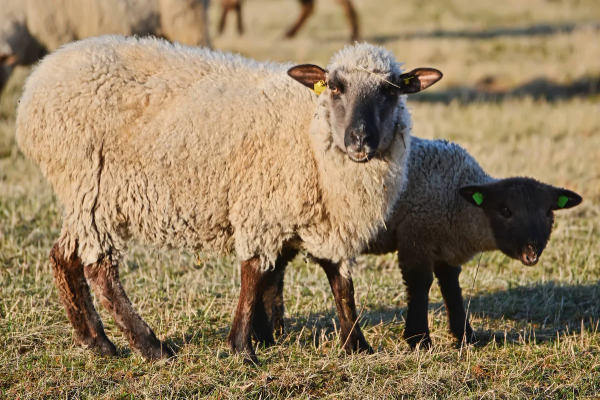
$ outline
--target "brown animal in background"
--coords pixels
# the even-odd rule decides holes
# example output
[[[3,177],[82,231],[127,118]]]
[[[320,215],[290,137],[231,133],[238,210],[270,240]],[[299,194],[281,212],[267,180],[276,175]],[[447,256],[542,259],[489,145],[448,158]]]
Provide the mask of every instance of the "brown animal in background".
[[[241,12],[242,0],[222,0],[222,12],[218,30],[220,35],[224,31],[227,15],[231,10],[235,10],[237,17],[237,30],[241,36],[244,32],[243,20]],[[315,0],[299,0],[302,8],[300,15],[297,20],[285,33],[285,38],[293,38],[313,12],[314,8]],[[355,41],[359,40],[359,27],[357,14],[351,0],[336,0],[344,9],[347,18],[351,26],[352,30],[351,41]]]

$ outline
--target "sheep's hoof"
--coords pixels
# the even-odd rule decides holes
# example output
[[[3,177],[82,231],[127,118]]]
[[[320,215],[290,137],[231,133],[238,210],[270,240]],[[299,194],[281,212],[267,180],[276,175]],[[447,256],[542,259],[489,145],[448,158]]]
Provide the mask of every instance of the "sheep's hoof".
[[[153,344],[142,347],[138,349],[139,353],[146,359],[150,361],[155,361],[163,359],[165,360],[174,359],[175,356],[172,350],[164,343],[158,342],[157,344]]]
[[[237,337],[237,335],[231,333],[227,339],[229,346],[233,353],[241,354],[244,357],[243,362],[247,365],[254,365],[258,366],[259,362],[257,357],[251,344],[249,341],[244,340],[241,338]]]
[[[420,333],[422,334],[406,335],[405,336],[407,342],[413,350],[418,346],[422,349],[426,350],[432,347],[432,343],[429,333]]]
[[[102,356],[110,357],[114,357],[118,356],[118,353],[116,347],[109,339],[105,337],[87,338],[78,340],[80,344],[86,348],[91,350]]]

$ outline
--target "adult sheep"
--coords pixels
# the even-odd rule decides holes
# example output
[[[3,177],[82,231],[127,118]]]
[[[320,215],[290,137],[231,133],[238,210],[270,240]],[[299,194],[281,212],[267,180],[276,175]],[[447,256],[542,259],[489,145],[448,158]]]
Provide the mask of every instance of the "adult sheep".
[[[90,298],[86,277],[135,350],[150,359],[171,355],[132,307],[118,279],[118,263],[131,239],[160,248],[181,248],[223,254],[235,250],[241,263],[241,294],[228,341],[232,349],[256,360],[250,337],[254,310],[276,259],[284,250],[300,248],[334,263],[357,254],[382,225],[403,186],[404,167],[410,139],[410,118],[402,93],[418,92],[442,78],[438,70],[418,69],[403,75],[391,52],[364,43],[337,52],[326,71],[313,65],[261,63],[232,54],[170,44],[159,39],[109,36],[72,43],[45,58],[28,79],[17,113],[17,140],[24,154],[39,165],[64,208],[63,229],[50,257],[60,295],[79,342],[107,354],[115,354],[115,347],[107,338]],[[297,81],[312,89],[326,89],[320,97]]]
[[[108,34],[161,36],[169,40],[184,44],[210,46],[207,18],[207,0],[86,0],[85,7],[80,0],[2,0],[0,11],[0,92],[8,79],[15,65],[29,65],[37,61],[47,52],[55,50],[60,46],[74,40]]]
[[[459,341],[473,342],[475,338],[464,309],[459,279],[462,264],[473,258],[477,253],[498,250],[526,265],[535,265],[547,245],[552,229],[555,211],[575,207],[583,200],[577,193],[542,183],[530,178],[517,178],[495,179],[488,175],[465,149],[456,144],[441,140],[427,140],[413,137],[408,164],[406,189],[399,198],[398,205],[388,221],[386,230],[381,230],[365,249],[365,254],[384,254],[396,252],[406,287],[408,307],[404,337],[413,348],[418,344],[427,347],[431,344],[427,316],[429,291],[435,275],[438,279],[448,316],[450,330]],[[282,329],[283,305],[283,266],[279,264],[278,279],[266,288],[268,309],[261,313],[276,328]],[[256,332],[259,340],[272,334],[264,328]],[[331,266],[328,260],[316,260],[327,270]],[[336,302],[338,310],[344,306]],[[257,323],[257,327],[269,325]]]

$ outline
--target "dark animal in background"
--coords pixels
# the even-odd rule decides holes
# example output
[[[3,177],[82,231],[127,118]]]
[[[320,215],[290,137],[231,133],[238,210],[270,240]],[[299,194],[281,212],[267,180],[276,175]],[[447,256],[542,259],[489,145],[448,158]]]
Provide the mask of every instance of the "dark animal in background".
[[[397,251],[399,264],[406,287],[408,307],[404,337],[413,348],[419,343],[426,348],[431,345],[427,318],[428,306],[428,294],[435,274],[438,280],[446,308],[451,332],[460,341],[474,342],[475,337],[465,312],[459,279],[462,265],[480,252],[498,250],[530,267],[537,263],[550,238],[554,220],[554,211],[577,206],[583,199],[576,193],[539,182],[530,178],[495,179],[489,176],[466,150],[455,144],[440,140],[432,141],[412,137],[406,189],[401,196],[392,219],[387,224],[388,230],[384,230],[368,246],[364,254],[384,254]],[[270,311],[275,329],[282,330],[283,303],[282,294],[283,282],[277,282],[278,293],[270,302],[280,307]],[[278,274],[283,279],[283,271]]]
[[[243,0],[222,0],[222,11],[218,30],[220,35],[224,31],[227,15],[231,10],[235,11],[237,18],[237,30],[241,36],[244,32],[244,27],[242,15],[242,4]],[[293,38],[313,12],[315,5],[315,0],[298,0],[301,4],[301,13],[296,21],[285,33],[285,38]],[[351,41],[356,41],[360,39],[358,16],[351,0],[336,0],[343,8],[352,30]]]

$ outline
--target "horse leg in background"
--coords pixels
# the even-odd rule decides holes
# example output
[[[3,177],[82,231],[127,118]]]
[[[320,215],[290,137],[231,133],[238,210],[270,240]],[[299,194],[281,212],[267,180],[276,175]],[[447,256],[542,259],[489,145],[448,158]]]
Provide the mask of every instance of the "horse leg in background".
[[[296,35],[298,31],[306,21],[313,12],[314,10],[314,0],[299,0],[301,4],[302,10],[301,8],[301,13],[299,17],[296,22],[292,25],[285,34],[285,38],[292,38]]]
[[[359,27],[358,16],[351,0],[336,0],[344,9],[347,18],[350,24],[352,31],[351,42],[359,41],[360,39]]]

